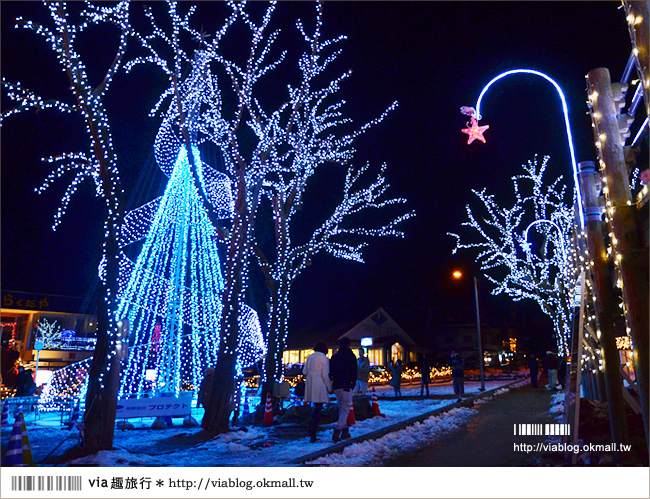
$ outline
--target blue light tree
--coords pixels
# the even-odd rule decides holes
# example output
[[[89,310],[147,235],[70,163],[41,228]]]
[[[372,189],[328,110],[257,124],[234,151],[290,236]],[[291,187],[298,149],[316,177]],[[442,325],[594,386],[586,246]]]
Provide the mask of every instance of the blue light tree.
[[[504,293],[514,300],[533,299],[542,311],[552,319],[558,352],[562,355],[568,355],[571,319],[571,302],[577,278],[576,256],[573,241],[575,236],[576,218],[573,210],[564,200],[566,188],[561,177],[547,185],[543,178],[549,158],[545,156],[540,166],[536,157],[523,165],[524,174],[513,177],[516,200],[512,207],[504,208],[498,205],[494,196],[484,191],[471,190],[482,201],[485,217],[479,220],[470,206],[466,206],[468,220],[461,225],[471,228],[474,235],[473,242],[462,243],[460,234],[448,233],[457,240],[453,253],[461,249],[478,250],[477,260],[485,277],[496,286],[491,293],[495,295]],[[526,238],[533,225],[544,237],[534,248]]]
[[[176,88],[178,99],[173,99],[164,117],[155,141],[154,151],[157,163],[169,179],[165,193],[160,197],[126,214],[120,241],[121,248],[143,239],[144,245],[135,263],[122,254],[120,304],[116,313],[119,318],[128,319],[132,335],[126,373],[122,380],[121,396],[139,395],[148,391],[177,393],[182,389],[192,389],[199,385],[207,367],[214,367],[218,358],[220,317],[223,309],[221,297],[224,287],[221,263],[217,246],[218,221],[232,217],[234,207],[230,182],[227,176],[201,161],[198,147],[193,145],[189,156],[180,132],[173,126],[179,117],[179,104],[187,113],[186,123],[191,133],[187,135],[190,143],[196,144],[197,136],[193,120],[200,102],[197,96],[205,94],[206,79],[203,69],[205,52],[197,51],[189,74]],[[241,309],[238,324],[241,334],[237,349],[239,369],[247,367],[259,359],[265,351],[257,313],[245,304]],[[155,379],[147,379],[147,371],[155,373]]]

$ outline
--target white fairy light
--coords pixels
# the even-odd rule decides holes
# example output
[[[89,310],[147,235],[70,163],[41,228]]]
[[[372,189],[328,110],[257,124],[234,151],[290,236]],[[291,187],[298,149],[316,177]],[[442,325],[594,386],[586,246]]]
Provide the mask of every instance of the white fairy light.
[[[486,194],[485,189],[473,192],[481,200],[488,216],[483,220],[478,220],[469,205],[466,209],[469,221],[461,224],[478,232],[479,242],[462,243],[460,235],[453,233],[448,234],[456,238],[455,254],[459,249],[480,250],[477,259],[486,278],[496,286],[491,294],[497,295],[503,293],[515,300],[533,299],[553,321],[558,351],[564,353],[568,352],[571,320],[571,300],[576,278],[576,255],[571,243],[574,225],[574,212],[563,201],[566,188],[561,182],[561,176],[549,185],[544,183],[543,177],[549,157],[547,155],[539,166],[536,155],[534,160],[529,160],[523,167],[525,174],[513,177],[516,201],[511,208],[500,208],[493,195]],[[521,229],[526,226],[537,225],[545,239],[539,251],[542,256],[533,251],[530,243],[526,240],[528,231]],[[529,225],[524,221],[533,217],[534,221]],[[524,248],[524,254],[517,250],[520,246]],[[548,224],[539,223],[542,221],[553,222]]]

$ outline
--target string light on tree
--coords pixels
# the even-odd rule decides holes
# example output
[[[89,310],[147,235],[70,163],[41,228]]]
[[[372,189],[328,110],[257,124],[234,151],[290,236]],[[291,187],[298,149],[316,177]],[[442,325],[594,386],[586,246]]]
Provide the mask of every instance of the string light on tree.
[[[503,293],[515,300],[532,299],[537,303],[542,311],[552,319],[558,350],[562,354],[567,353],[571,321],[571,300],[576,278],[577,257],[571,245],[574,225],[574,212],[564,201],[566,188],[561,182],[561,177],[549,184],[545,183],[543,177],[549,158],[545,157],[540,166],[536,158],[523,165],[524,174],[513,177],[516,200],[511,208],[501,208],[493,197],[484,190],[473,191],[482,203],[486,216],[483,220],[476,218],[474,210],[467,206],[468,221],[461,225],[470,228],[478,238],[475,242],[463,243],[459,234],[450,233],[456,240],[455,252],[461,249],[478,250],[477,260],[485,277],[495,285],[494,296]],[[525,251],[523,257],[519,248],[531,248],[528,239],[528,228],[536,226],[544,237],[539,252]],[[532,224],[525,222],[534,217]],[[524,223],[527,229],[522,231]]]

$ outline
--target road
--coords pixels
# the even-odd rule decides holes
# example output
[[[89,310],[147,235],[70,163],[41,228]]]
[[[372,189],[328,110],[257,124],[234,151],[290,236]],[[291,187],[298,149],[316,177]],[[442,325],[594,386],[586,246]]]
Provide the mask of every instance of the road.
[[[513,436],[514,424],[527,423],[556,423],[548,411],[550,406],[550,392],[542,388],[535,389],[528,386],[513,390],[477,407],[479,412],[466,426],[424,448],[405,454],[393,462],[387,463],[386,466],[415,467],[451,467],[518,466],[535,465],[535,455],[514,451],[514,443],[536,444],[545,440],[545,436]]]

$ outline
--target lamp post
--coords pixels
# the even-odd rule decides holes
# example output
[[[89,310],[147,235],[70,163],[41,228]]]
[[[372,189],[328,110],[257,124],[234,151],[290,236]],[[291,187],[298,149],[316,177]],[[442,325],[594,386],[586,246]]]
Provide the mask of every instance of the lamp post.
[[[480,312],[478,288],[478,279],[475,275],[473,278],[474,284],[474,288],[476,311],[477,336],[478,342],[479,363],[480,373],[480,381],[481,385],[479,391],[485,391],[484,366],[484,358],[482,346],[482,342],[480,320]],[[463,277],[463,273],[456,269],[452,274],[453,278],[458,280]]]

